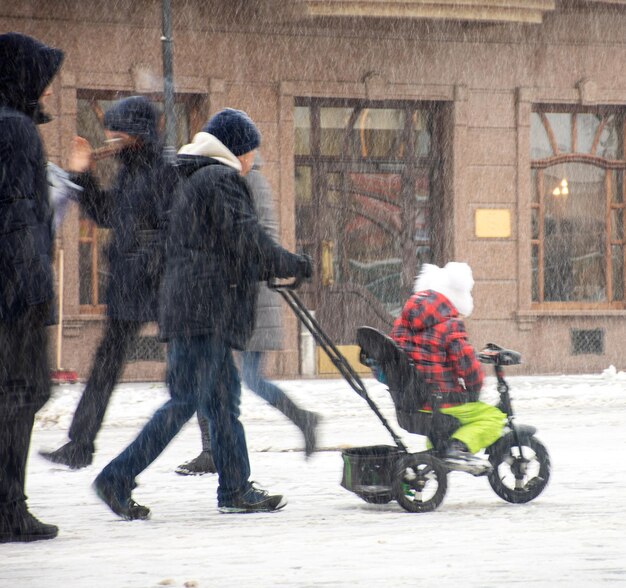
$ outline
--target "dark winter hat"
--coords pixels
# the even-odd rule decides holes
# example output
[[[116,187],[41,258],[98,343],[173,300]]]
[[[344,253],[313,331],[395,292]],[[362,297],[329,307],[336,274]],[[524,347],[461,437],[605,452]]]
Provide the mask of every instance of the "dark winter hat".
[[[39,100],[42,94],[60,67],[63,60],[63,52],[58,49],[52,48],[31,37],[18,33],[11,32],[0,35],[0,105],[5,105],[17,109],[31,117],[35,118],[39,109]]]
[[[201,130],[214,136],[226,146],[236,157],[254,150],[259,147],[261,140],[261,136],[257,128],[251,119],[245,112],[229,108],[226,108],[213,116]]]
[[[144,96],[132,96],[118,101],[104,114],[104,124],[105,128],[111,131],[123,132],[134,137],[140,138],[146,143],[155,143],[158,139],[158,114],[156,109]]]

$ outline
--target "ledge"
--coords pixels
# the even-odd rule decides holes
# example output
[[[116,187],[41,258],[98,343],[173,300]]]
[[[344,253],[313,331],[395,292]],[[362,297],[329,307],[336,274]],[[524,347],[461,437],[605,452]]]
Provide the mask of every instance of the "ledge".
[[[589,308],[582,309],[555,308],[553,309],[545,309],[519,310],[513,313],[517,322],[517,328],[521,331],[531,331],[534,325],[539,319],[546,318],[561,318],[565,319],[570,318],[622,318],[626,319],[626,309],[604,308],[591,309]]]
[[[517,319],[536,319],[544,317],[596,317],[600,316],[617,317],[622,317],[626,318],[626,309],[555,309],[519,311],[515,312]]]
[[[544,14],[555,10],[555,0],[397,0],[393,1],[385,0],[292,0],[292,19],[318,17],[354,17],[418,19],[440,19],[475,22],[493,22],[542,23]]]
[[[106,314],[97,314],[88,314],[72,315],[64,317],[62,328],[63,336],[71,338],[80,336],[83,328],[101,324],[105,322],[107,318]],[[158,334],[158,326],[156,322],[143,323],[139,334],[142,336],[154,336]],[[59,328],[56,324],[50,328]]]
[[[566,309],[524,310],[516,311],[514,314],[520,331],[530,331],[535,323],[542,318],[598,318],[603,317],[626,318],[626,309]]]

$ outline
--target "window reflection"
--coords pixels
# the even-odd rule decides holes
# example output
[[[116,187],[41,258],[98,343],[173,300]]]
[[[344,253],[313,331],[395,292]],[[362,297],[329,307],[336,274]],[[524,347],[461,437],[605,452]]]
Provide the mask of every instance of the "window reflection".
[[[409,105],[389,106],[370,104],[334,104],[318,100],[296,106],[294,121],[297,145],[301,145],[305,136],[310,140],[310,153],[297,146],[295,173],[297,197],[297,241],[303,245],[312,239],[332,245],[334,285],[350,283],[357,291],[367,291],[376,298],[392,313],[398,312],[422,263],[432,261],[431,238],[431,191],[430,178],[433,172],[432,133],[433,115],[430,110]],[[303,177],[304,169],[311,170],[310,175]]]
[[[344,149],[344,130],[347,126],[354,109],[350,108],[336,107],[326,107],[321,109],[320,116],[320,154],[326,156],[338,156],[342,154]]]
[[[531,115],[531,148],[532,168],[531,229],[532,301],[539,303],[618,304],[624,306],[624,249],[625,245],[624,214],[624,134],[626,111],[603,108],[591,109],[587,112],[561,112],[539,107]]]
[[[623,133],[624,117],[618,117],[611,115],[606,118],[606,122],[603,127],[600,135],[596,152],[598,156],[611,160],[618,159],[625,159],[624,154],[624,137]]]
[[[606,299],[606,277],[604,267],[605,202],[604,197],[604,170],[588,165],[571,163],[551,167],[545,170],[544,179],[544,300],[549,301],[601,301]]]
[[[534,111],[531,115],[531,159],[537,159],[546,158],[551,156],[554,154],[547,132],[546,128],[539,114]]]
[[[572,151],[572,114],[566,113],[546,113],[545,116],[551,129],[559,152],[564,153],[568,153]]]
[[[295,139],[294,149],[295,155],[308,155],[310,152],[310,147],[311,135],[310,131],[311,127],[310,116],[310,108],[306,107],[296,107],[294,113]]]
[[[596,114],[580,113],[576,115],[576,151],[580,153],[591,153],[599,126],[602,120],[602,117]]]

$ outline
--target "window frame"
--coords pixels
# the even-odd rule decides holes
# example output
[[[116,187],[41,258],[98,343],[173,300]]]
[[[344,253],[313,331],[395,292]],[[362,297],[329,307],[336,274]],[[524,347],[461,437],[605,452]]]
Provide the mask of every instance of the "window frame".
[[[409,175],[413,178],[418,170],[429,170],[429,174],[436,173],[443,159],[441,151],[444,113],[442,102],[430,100],[380,99],[349,98],[345,97],[294,96],[293,108],[306,107],[310,109],[310,125],[309,152],[305,154],[297,154],[294,146],[293,160],[294,178],[297,168],[306,168],[310,171],[311,193],[311,207],[320,206],[321,193],[324,182],[323,175],[332,168],[340,174],[351,165],[358,168],[361,163],[366,170],[368,165],[379,166],[392,165],[403,166],[412,171]],[[416,110],[424,111],[431,117],[429,121],[431,146],[427,155],[416,155],[409,149],[398,158],[372,157],[368,164],[363,163],[367,156],[363,151],[364,138],[362,128],[359,135],[360,141],[359,154],[355,155],[348,147],[349,136],[345,129],[357,129],[360,116],[366,109],[393,109],[402,111],[407,115]],[[342,130],[345,147],[339,155],[321,154],[321,111],[325,108],[344,108],[352,110],[350,119]],[[433,235],[435,227],[441,224],[434,202],[443,202],[443,187],[441,182],[436,182],[431,178],[431,196],[429,201],[431,233],[428,238],[413,240],[414,248],[428,246],[434,261],[438,261],[440,247]],[[325,253],[323,244],[314,239],[300,238],[296,232],[296,248],[312,252],[315,259],[323,259]],[[407,116],[401,132],[405,142],[409,143],[410,122]],[[411,274],[410,285],[412,288],[414,273],[410,267],[403,264],[403,271]],[[316,288],[318,298],[324,285],[319,284]]]
[[[537,246],[537,300],[533,299],[532,284],[531,280],[530,302],[532,310],[626,310],[626,234],[624,234],[626,209],[626,109],[620,107],[568,105],[562,104],[554,105],[537,103],[532,105],[531,112],[539,115],[541,119],[553,152],[553,156],[537,159],[530,158],[531,192],[536,191],[538,199],[531,198],[529,204],[531,227],[534,209],[537,211],[538,234],[535,239],[531,228],[530,235],[530,257],[532,261],[532,249]],[[604,269],[606,277],[606,300],[597,302],[581,301],[544,301],[544,211],[544,197],[543,172],[547,169],[563,163],[581,163],[602,169],[604,174],[605,215],[604,224]],[[576,153],[577,141],[576,116],[573,116],[571,127],[571,152],[559,152],[557,141],[546,116],[547,113],[584,114],[600,114],[603,118],[597,130],[589,153]],[[609,115],[615,115],[621,132],[621,159],[606,159],[596,154],[598,143]],[[613,300],[613,275],[611,247],[621,245],[623,253],[623,300]],[[611,197],[611,175],[614,170],[622,170],[622,192],[620,203]],[[611,227],[612,211],[622,210],[622,239],[613,239]]]

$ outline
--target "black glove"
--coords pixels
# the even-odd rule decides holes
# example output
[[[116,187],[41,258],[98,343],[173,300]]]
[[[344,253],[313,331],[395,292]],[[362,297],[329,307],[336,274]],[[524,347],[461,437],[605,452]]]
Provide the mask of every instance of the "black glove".
[[[313,273],[313,265],[311,257],[307,255],[299,255],[298,258],[296,272],[294,277],[301,279],[307,279],[312,277]]]

